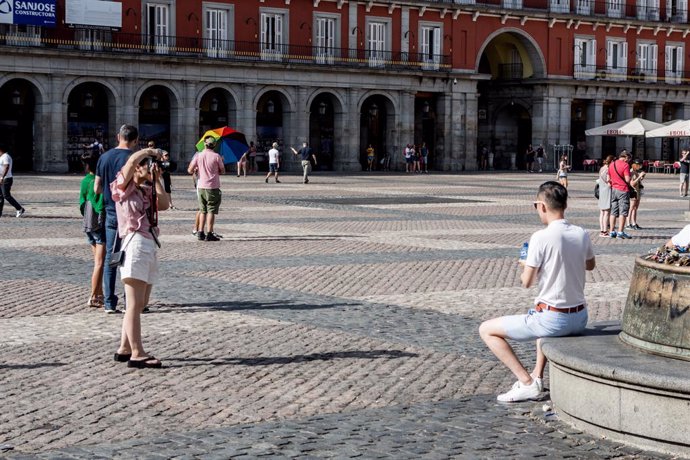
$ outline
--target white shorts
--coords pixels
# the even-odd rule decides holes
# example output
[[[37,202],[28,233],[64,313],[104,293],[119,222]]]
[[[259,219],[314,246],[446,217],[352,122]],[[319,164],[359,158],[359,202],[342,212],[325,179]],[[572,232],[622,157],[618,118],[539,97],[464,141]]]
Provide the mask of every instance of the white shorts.
[[[579,334],[585,329],[588,319],[587,309],[586,308],[576,313],[564,313],[549,311],[545,311],[539,312],[534,309],[530,309],[527,314],[506,316],[502,317],[502,325],[505,331],[507,338],[519,341],[528,341],[544,337],[555,337]]]
[[[144,237],[141,233],[137,232],[132,236],[131,234],[126,236],[122,242],[122,246],[125,252],[124,262],[120,269],[121,281],[130,278],[143,281],[149,284],[154,284],[158,278],[159,269],[157,255],[157,247],[154,240]]]

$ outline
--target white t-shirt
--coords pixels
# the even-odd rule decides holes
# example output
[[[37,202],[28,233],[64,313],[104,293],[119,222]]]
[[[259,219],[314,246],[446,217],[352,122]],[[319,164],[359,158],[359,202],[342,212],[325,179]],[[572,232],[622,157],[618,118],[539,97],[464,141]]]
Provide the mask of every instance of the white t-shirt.
[[[580,227],[570,224],[563,219],[552,222],[545,228],[534,233],[530,239],[527,258],[525,264],[530,267],[539,268],[538,293],[534,303],[543,303],[559,308],[566,308],[578,306],[585,303],[584,291],[586,267],[586,261],[594,258],[593,248],[588,234]]]
[[[277,164],[279,162],[279,158],[280,154],[278,150],[274,148],[273,148],[268,151],[269,163]]]
[[[686,225],[680,232],[672,237],[671,240],[674,245],[682,247],[688,246],[690,243],[690,225]]]
[[[0,177],[2,177],[2,172],[4,169],[4,165],[9,165],[5,178],[12,178],[12,171],[13,161],[11,157],[8,153],[4,153],[4,154],[0,156]]]

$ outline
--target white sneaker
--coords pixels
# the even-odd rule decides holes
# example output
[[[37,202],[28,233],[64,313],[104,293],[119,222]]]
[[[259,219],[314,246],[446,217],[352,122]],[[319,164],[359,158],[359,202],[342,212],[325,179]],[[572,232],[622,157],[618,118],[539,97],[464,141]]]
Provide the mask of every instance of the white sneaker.
[[[541,393],[538,387],[536,379],[533,379],[533,383],[530,385],[523,385],[518,381],[512,386],[511,390],[503,394],[498,395],[497,400],[500,402],[518,402],[530,400],[537,398]]]
[[[25,213],[26,212],[24,208],[20,209],[21,210],[16,211],[16,216],[17,218],[22,217]]]
[[[540,393],[543,392],[543,382],[542,378],[534,377],[532,377],[537,386],[538,389]]]

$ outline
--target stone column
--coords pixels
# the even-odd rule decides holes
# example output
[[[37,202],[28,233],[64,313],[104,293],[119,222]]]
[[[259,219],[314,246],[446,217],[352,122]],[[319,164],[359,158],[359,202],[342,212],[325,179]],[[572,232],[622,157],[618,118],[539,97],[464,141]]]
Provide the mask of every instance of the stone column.
[[[662,151],[661,146],[662,138],[645,138],[645,151],[644,158],[640,159],[655,159],[662,158]],[[653,120],[658,121],[663,120],[663,102],[655,102],[651,104],[651,110],[653,114]]]
[[[465,128],[464,124],[466,110],[465,99],[465,95],[459,91],[455,91],[455,86],[450,96],[450,118],[451,122],[450,135],[449,134],[451,147],[446,155],[441,159],[441,164],[438,165],[440,170],[445,171],[454,171],[459,169],[458,164],[459,156],[460,152],[464,151],[464,132]]]
[[[252,141],[256,141],[257,136],[256,129],[256,111],[254,105],[255,86],[250,84],[245,84],[242,88],[242,100],[238,101],[237,113],[239,130],[245,134],[248,142]]]
[[[67,151],[63,148],[66,144],[65,139],[67,114],[66,113],[67,106],[63,104],[61,97],[64,92],[65,84],[64,74],[53,73],[50,78],[50,93],[52,97],[51,101],[46,101],[39,107],[34,109],[42,114],[34,120],[34,124],[38,127],[42,126],[49,128],[44,130],[43,139],[37,143],[34,154],[43,160],[43,170],[47,171],[64,173],[68,171],[67,156]]]
[[[415,107],[415,93],[410,91],[403,91],[399,93],[399,102],[400,112],[396,117],[398,121],[397,132],[398,141],[389,142],[389,153],[392,157],[392,164],[402,165],[402,156],[400,153],[403,147],[408,144],[414,144],[414,129],[415,115],[414,111]],[[390,131],[393,127],[389,125],[388,130]],[[397,146],[397,151],[392,150]]]
[[[559,121],[558,142],[562,144],[569,144],[571,136],[571,116],[572,110],[571,106],[572,100],[570,97],[559,98],[560,108],[559,117]],[[535,139],[536,142],[535,147],[542,141],[538,139]]]
[[[477,149],[478,121],[478,96],[476,92],[472,93],[465,93],[465,113],[463,114],[465,121],[464,139],[462,139],[462,145],[465,151],[460,153],[463,158],[462,163],[457,170],[466,170],[473,171],[477,169]]]
[[[360,94],[359,90],[352,88],[347,90],[345,104],[343,111],[344,124],[342,144],[343,150],[336,153],[333,164],[333,170],[348,172],[361,171],[361,166],[359,162],[360,142],[360,111],[358,105],[358,101]]]
[[[186,166],[193,156],[195,152],[195,145],[198,140],[198,131],[200,110],[196,103],[196,82],[190,81],[185,81],[183,88],[181,107],[178,107],[177,112],[179,118],[173,125],[173,119],[171,119],[171,129],[178,132],[171,132],[171,150],[177,150],[175,146],[180,145],[184,146],[176,152],[171,154],[174,158],[176,153],[179,159],[180,167]]]
[[[120,111],[121,120],[116,123],[117,129],[124,124],[128,124],[138,126],[139,122],[138,118],[139,116],[139,101],[135,100],[136,92],[135,81],[131,78],[125,78],[123,82],[123,90],[122,107]],[[116,132],[113,134],[117,134],[117,130]]]
[[[617,110],[616,117],[616,121],[620,121],[634,117],[633,108],[633,101],[622,101],[619,105]],[[628,149],[628,151],[632,151],[632,145],[633,140],[626,136],[618,136],[616,142],[617,152],[615,152],[616,157],[620,150],[624,148]]]

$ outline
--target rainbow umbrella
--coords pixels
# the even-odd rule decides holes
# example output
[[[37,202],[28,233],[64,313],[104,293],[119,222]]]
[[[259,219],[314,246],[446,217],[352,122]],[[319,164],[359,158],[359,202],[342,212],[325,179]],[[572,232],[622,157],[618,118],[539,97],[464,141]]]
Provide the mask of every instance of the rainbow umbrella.
[[[206,131],[196,145],[197,152],[204,150],[204,139],[209,136],[213,136],[216,141],[216,146],[214,150],[222,156],[225,163],[231,163],[238,162],[239,160],[249,148],[244,134],[229,127],[223,127]]]

